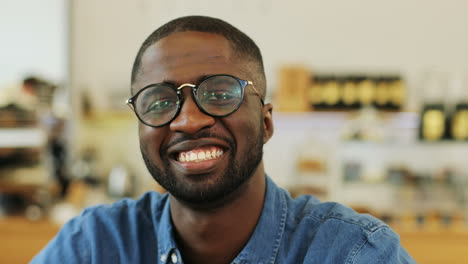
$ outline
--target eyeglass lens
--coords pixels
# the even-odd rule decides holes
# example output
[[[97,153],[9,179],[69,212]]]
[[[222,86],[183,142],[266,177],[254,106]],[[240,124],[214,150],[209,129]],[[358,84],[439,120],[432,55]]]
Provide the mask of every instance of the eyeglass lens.
[[[215,116],[224,116],[234,111],[240,105],[242,98],[242,89],[240,83],[235,79],[229,76],[216,76],[208,79],[201,83],[197,91],[196,96],[199,106],[206,112]]]
[[[214,116],[225,116],[235,111],[239,106],[242,101],[243,91],[241,84],[238,80],[230,76],[219,75],[221,76],[212,76],[200,83],[195,93],[195,99],[199,107],[208,114]],[[154,126],[158,126],[163,125],[171,121],[177,113],[180,102],[176,89],[168,84],[155,84],[140,93],[135,103],[135,109],[137,114],[144,123]]]

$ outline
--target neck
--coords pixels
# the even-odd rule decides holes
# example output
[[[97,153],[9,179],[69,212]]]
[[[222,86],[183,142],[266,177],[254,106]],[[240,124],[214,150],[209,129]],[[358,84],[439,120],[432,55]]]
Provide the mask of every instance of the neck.
[[[239,253],[247,243],[254,230],[260,216],[263,206],[265,194],[265,180],[263,163],[260,164],[250,179],[241,186],[233,193],[231,198],[227,200],[220,206],[208,209],[204,209],[188,205],[179,201],[171,196],[171,211],[172,219],[176,232],[175,236],[185,263],[230,263]]]

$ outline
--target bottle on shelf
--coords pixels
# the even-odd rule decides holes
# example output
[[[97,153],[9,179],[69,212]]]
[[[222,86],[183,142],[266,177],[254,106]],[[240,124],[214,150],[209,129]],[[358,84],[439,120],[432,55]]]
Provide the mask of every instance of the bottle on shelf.
[[[405,84],[400,76],[392,76],[387,78],[388,84],[389,102],[387,106],[388,110],[394,110],[401,111],[405,102],[406,90]]]
[[[450,128],[451,138],[458,141],[467,141],[468,139],[468,102],[463,102],[465,103],[460,103],[456,105],[455,111],[451,118]]]
[[[322,93],[323,79],[320,75],[315,75],[311,77],[311,81],[309,87],[308,86],[307,97],[308,101],[312,109],[315,109],[323,107]]]
[[[326,76],[322,87],[322,91],[321,96],[325,106],[325,108],[330,109],[337,109],[340,101],[340,95],[339,84],[336,77],[334,76]]]
[[[390,88],[390,78],[385,76],[381,76],[374,79],[375,83],[375,104],[376,108],[384,110],[390,109],[390,95],[391,97]]]
[[[370,106],[374,103],[375,97],[375,87],[376,89],[375,82],[370,77],[366,76],[361,76],[359,77],[358,78],[358,85],[357,83],[358,91],[358,97],[359,105],[362,107],[366,107]]]
[[[344,76],[341,80],[341,96],[342,100],[343,108],[348,109],[357,109],[358,107],[358,95],[357,80],[354,76],[350,75],[352,76]]]
[[[423,100],[421,113],[419,135],[420,140],[429,142],[440,141],[447,138],[447,123],[446,119],[445,94],[444,92],[446,87],[445,76],[441,73],[432,72],[425,74],[423,78],[421,95],[423,96]]]
[[[468,93],[467,89],[466,84],[463,79],[463,76],[459,73],[453,73],[449,81],[449,100],[448,105],[452,108],[450,112],[448,128],[449,130],[449,138],[453,140],[460,141],[468,141]]]

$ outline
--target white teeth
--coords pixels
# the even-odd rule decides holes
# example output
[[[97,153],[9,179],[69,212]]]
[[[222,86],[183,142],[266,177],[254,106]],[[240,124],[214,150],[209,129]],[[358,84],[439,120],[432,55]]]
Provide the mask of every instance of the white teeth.
[[[205,152],[199,152],[198,155],[198,159],[201,160],[205,160]]]
[[[193,152],[191,152],[190,155],[189,161],[195,161],[197,159],[197,155]]]
[[[212,150],[202,151],[197,153],[192,151],[179,153],[179,161],[182,162],[198,162],[217,158],[223,155],[223,150],[219,150],[213,149]]]

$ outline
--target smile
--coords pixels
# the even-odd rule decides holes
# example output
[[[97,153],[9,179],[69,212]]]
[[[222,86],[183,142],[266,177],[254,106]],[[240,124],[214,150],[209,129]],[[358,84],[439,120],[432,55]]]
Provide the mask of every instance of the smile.
[[[224,155],[224,151],[220,147],[212,146],[208,146],[210,147],[206,147],[198,148],[187,151],[180,152],[177,156],[177,161],[182,162],[191,163],[196,162],[194,163],[205,161],[214,160],[219,158],[223,156]]]
[[[184,175],[201,174],[212,172],[218,168],[226,166],[225,162],[227,155],[231,150],[227,141],[217,138],[200,138],[202,139],[191,140],[187,140],[176,144],[170,147],[167,152],[172,159],[174,168],[180,173]]]

